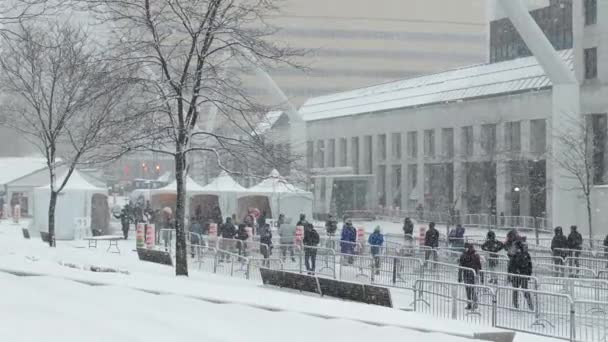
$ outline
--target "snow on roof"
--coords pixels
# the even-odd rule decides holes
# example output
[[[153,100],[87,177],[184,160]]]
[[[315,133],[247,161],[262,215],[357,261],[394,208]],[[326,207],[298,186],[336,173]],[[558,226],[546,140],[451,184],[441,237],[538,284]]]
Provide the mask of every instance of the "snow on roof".
[[[107,190],[99,187],[88,181],[86,177],[78,170],[74,170],[71,175],[62,191],[71,190],[94,190],[92,191],[101,190]],[[67,174],[67,169],[65,171],[57,176],[56,181],[57,187],[64,181]],[[46,189],[50,189],[50,183],[48,183],[40,188]]]
[[[270,173],[269,177],[264,180],[258,184],[248,189],[249,192],[268,193],[290,192],[291,193],[307,193],[307,191],[302,190],[287,182],[279,173],[276,169]]]
[[[46,168],[46,162],[45,158],[39,157],[12,157],[8,158],[0,158],[0,185],[7,184],[15,180],[32,173]]]
[[[266,132],[273,127],[275,123],[276,123],[283,113],[283,111],[269,111],[264,117],[256,126],[254,130],[256,134],[260,135]]]
[[[482,97],[497,96],[526,91],[545,89],[551,86],[551,81],[537,61],[535,57],[527,57],[504,62],[467,67],[419,77],[364,88],[310,99],[301,107],[299,112],[305,121],[312,121],[382,111],[400,108],[414,107]],[[563,50],[558,53],[572,69],[573,66],[573,50]]]
[[[190,177],[188,175],[186,178],[186,191],[190,193],[191,192],[199,192],[203,191],[203,187],[201,186]],[[151,193],[164,193],[168,192],[175,193],[177,192],[177,182],[175,179],[173,182],[164,187],[157,189],[153,189],[152,188]]]
[[[244,192],[248,190],[242,186],[233,179],[226,171],[222,171],[214,180],[207,185],[202,188],[203,191],[208,192]]]

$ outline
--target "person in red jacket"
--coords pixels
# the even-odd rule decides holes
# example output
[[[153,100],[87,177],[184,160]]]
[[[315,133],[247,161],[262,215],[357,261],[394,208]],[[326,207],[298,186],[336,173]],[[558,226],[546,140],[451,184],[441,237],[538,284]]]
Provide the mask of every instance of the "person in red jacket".
[[[465,243],[464,250],[459,260],[459,265],[460,267],[458,277],[459,277],[458,281],[467,284],[472,285],[476,284],[477,277],[482,267],[480,258],[473,245],[469,243]],[[476,309],[478,300],[474,286],[466,286],[466,294],[468,302],[466,308],[467,310]]]

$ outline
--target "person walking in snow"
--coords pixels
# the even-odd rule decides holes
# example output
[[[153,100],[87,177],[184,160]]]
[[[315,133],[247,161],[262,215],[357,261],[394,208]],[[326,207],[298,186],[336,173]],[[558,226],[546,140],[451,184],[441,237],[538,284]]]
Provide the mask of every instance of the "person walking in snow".
[[[568,248],[573,250],[570,255],[575,258],[574,263],[576,267],[579,267],[579,262],[578,258],[580,257],[582,248],[583,240],[581,234],[577,230],[577,225],[571,225],[571,231],[567,239],[568,243]]]
[[[355,254],[356,234],[357,236],[356,229],[352,226],[352,222],[349,218],[343,228],[341,236],[341,253],[349,255],[348,259],[348,263],[351,264],[354,262],[354,258],[351,256]]]
[[[130,214],[127,209],[126,207],[121,210],[121,211],[119,215],[114,215],[115,219],[120,219],[121,225],[122,230],[124,238],[126,241],[128,238],[128,236],[130,224],[132,222]]]
[[[495,232],[489,231],[486,237],[486,241],[482,244],[481,249],[489,253],[488,263],[488,267],[489,271],[494,272],[498,264],[499,255],[497,254],[504,248],[504,244],[496,239]],[[492,275],[489,283],[497,283],[496,277]]]
[[[477,277],[482,268],[480,258],[473,245],[469,243],[465,243],[463,252],[459,259],[459,264],[460,268],[458,274],[458,282],[470,285],[476,284]],[[465,286],[468,303],[466,307],[467,310],[473,310],[477,309],[478,301],[476,290],[474,286]]]
[[[284,263],[285,262],[287,253],[289,251],[292,262],[296,262],[294,255],[294,246],[295,240],[296,226],[291,223],[291,219],[289,218],[285,219],[283,216],[283,222],[280,224],[278,232],[280,239],[280,243],[281,257]]]
[[[553,259],[553,264],[557,266],[562,266],[566,257],[568,257],[568,239],[563,233],[562,227],[559,226],[554,229],[554,236],[551,242],[551,247]],[[554,273],[554,276],[564,275],[564,270],[557,267]]]
[[[384,237],[379,226],[377,226],[374,231],[369,237],[368,240],[370,247],[371,254],[374,260],[375,273],[378,274],[380,273],[380,268],[381,264],[380,261],[381,248],[384,243]]]
[[[260,230],[260,252],[263,256],[265,260],[264,261],[264,266],[268,268],[270,264],[268,260],[272,252],[272,234],[270,225],[266,223]]]
[[[425,252],[425,263],[432,255],[433,261],[437,261],[437,250],[439,242],[439,232],[436,230],[434,222],[429,222],[429,230],[426,232],[425,237],[424,245],[432,249]]]
[[[523,290],[526,301],[530,310],[534,310],[534,307],[530,293],[527,291],[528,287],[528,283],[533,270],[532,267],[532,259],[527,249],[527,245],[520,240],[519,240],[514,243],[515,253],[510,260],[508,268],[508,272],[512,275],[511,280],[514,289],[513,292],[513,305],[516,309],[519,308],[519,289]]]
[[[246,229],[246,225],[241,223],[238,227],[236,239],[238,239],[237,244],[239,255],[241,255],[245,257],[247,256],[247,245],[246,241],[250,238],[249,234]]]
[[[309,275],[314,275],[316,267],[316,260],[317,250],[316,248],[320,242],[320,238],[317,232],[314,228],[312,224],[306,222],[304,233],[303,242],[304,248],[305,266]]]

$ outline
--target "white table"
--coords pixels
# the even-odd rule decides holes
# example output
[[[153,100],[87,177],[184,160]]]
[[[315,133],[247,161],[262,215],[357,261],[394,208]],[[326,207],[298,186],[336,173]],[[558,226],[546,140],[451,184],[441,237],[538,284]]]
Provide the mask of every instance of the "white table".
[[[106,251],[110,251],[114,246],[115,250],[113,253],[119,253],[120,255],[120,250],[118,246],[118,242],[119,240],[123,240],[124,238],[123,236],[115,235],[106,235],[104,236],[87,237],[83,239],[87,241],[88,241],[88,247],[91,248],[93,247],[97,249],[97,245],[98,241],[109,241],[109,245]]]

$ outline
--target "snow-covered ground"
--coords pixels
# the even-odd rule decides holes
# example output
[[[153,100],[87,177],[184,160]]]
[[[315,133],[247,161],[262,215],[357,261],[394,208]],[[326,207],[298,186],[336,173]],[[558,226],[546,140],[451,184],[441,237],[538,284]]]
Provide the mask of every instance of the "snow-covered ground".
[[[0,341],[117,341],[182,341],[191,340],[214,341],[327,341],[331,340],[368,341],[375,339],[394,341],[409,339],[420,341],[462,341],[466,339],[452,335],[471,336],[475,332],[496,331],[492,328],[474,327],[464,322],[440,320],[411,312],[342,301],[268,288],[256,282],[193,271],[188,278],[175,278],[173,268],[139,261],[134,250],[134,240],[120,241],[121,254],[107,253],[104,242],[99,242],[99,249],[88,249],[83,241],[59,242],[56,249],[49,248],[36,237],[26,241],[21,235],[20,226],[0,221],[0,294]],[[393,291],[394,301],[404,303],[412,300],[408,293]],[[90,271],[90,266],[106,267],[121,271],[120,273],[98,273]],[[540,337],[518,334],[515,341],[539,341]],[[453,334],[425,333],[416,329],[430,329]],[[17,276],[5,271],[24,274],[37,274],[43,276]]]

